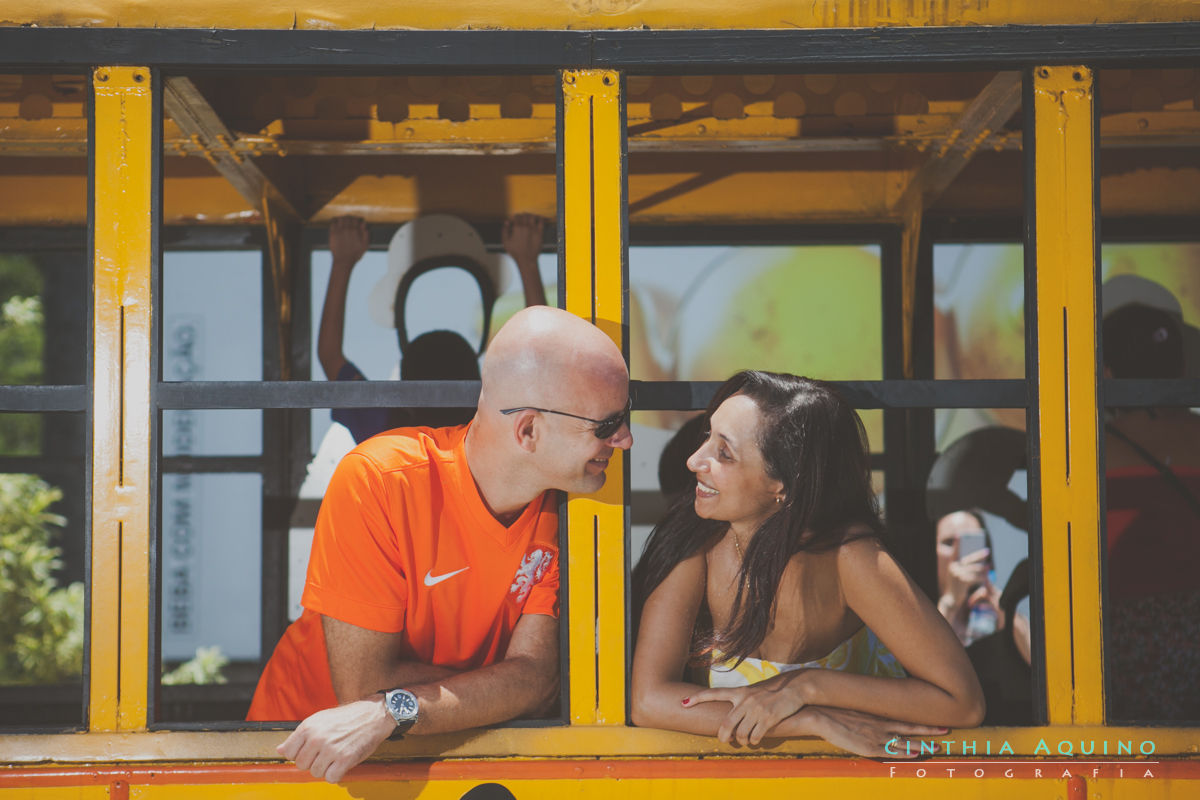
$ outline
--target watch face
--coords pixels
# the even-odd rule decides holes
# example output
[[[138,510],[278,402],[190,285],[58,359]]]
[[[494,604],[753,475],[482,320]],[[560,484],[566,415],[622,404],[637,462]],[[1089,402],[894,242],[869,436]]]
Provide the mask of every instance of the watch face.
[[[416,719],[418,708],[417,697],[407,690],[393,690],[387,694],[387,702],[390,713],[397,722]]]

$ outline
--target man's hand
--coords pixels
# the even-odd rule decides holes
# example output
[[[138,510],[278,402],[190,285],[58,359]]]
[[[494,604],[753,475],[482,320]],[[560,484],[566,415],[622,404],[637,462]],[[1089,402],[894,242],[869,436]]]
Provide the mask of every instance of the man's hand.
[[[349,271],[362,257],[369,247],[369,235],[365,220],[360,217],[350,216],[343,216],[334,219],[331,223],[329,233],[329,245],[334,267]]]
[[[302,722],[288,738],[277,747],[278,752],[315,777],[333,783],[339,782],[349,770],[363,761],[395,730],[397,724],[385,708],[383,694],[376,698],[364,699],[314,713]]]

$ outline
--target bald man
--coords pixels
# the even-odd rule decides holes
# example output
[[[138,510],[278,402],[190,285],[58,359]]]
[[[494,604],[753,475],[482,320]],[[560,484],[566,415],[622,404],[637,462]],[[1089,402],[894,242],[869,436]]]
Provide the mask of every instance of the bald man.
[[[248,717],[252,720],[304,720],[278,751],[317,777],[336,782],[392,734],[436,734],[493,724],[547,708],[558,693],[558,561],[556,504],[551,489],[587,494],[602,487],[612,451],[630,447],[628,376],[621,352],[599,329],[564,311],[540,306],[520,311],[498,332],[486,353],[477,414],[469,425],[450,428],[406,428],[384,433],[361,444],[339,464],[322,503],[302,601],[305,612],[285,633],[263,672]]]

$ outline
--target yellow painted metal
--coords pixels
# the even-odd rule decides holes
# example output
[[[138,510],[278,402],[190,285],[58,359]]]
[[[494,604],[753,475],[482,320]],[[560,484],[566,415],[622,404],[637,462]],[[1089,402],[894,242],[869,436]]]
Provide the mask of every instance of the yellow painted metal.
[[[1104,721],[1100,608],[1100,561],[1096,338],[1096,268],[1094,201],[1094,101],[1092,72],[1082,67],[1036,67],[1034,75],[1036,185],[1035,190],[1039,412],[1041,439],[1041,498],[1043,553],[1043,579],[1048,713],[1050,723],[1098,724]]]
[[[593,280],[591,135],[591,96],[579,87],[581,72],[567,71],[562,74],[563,110],[562,142],[564,267],[565,309],[588,320],[593,318]],[[568,536],[568,575],[567,579],[569,628],[569,704],[571,721],[575,724],[594,724],[598,718],[598,678],[596,616],[596,539],[598,535],[594,511],[586,496],[569,495],[567,506]]]
[[[565,268],[566,309],[593,322],[622,347],[624,336],[622,195],[624,191],[619,78],[614,71],[587,70],[563,72],[563,144]],[[625,518],[623,497],[625,458],[619,451],[610,461],[605,488],[590,496],[569,496],[568,509],[570,569],[568,583],[571,632],[571,716],[576,724],[623,724],[625,713]]]
[[[149,629],[150,444],[152,209],[152,92],[150,71],[142,67],[99,67],[93,74],[95,116],[94,297],[94,404],[93,467],[90,727],[94,730],[128,730],[146,727]]]
[[[1051,4],[1034,0],[1009,0],[1003,3],[974,0],[923,0],[903,3],[874,0],[821,0],[800,4],[786,0],[751,0],[738,4],[683,2],[676,0],[537,0],[513,4],[483,0],[420,0],[404,3],[380,3],[369,0],[349,0],[335,5],[317,0],[249,5],[235,0],[178,0],[172,3],[147,3],[142,0],[7,0],[4,23],[11,25],[104,27],[332,29],[376,29],[399,28],[438,29],[499,28],[539,29],[710,28],[830,28],[887,26],[908,27],[976,25],[1135,22],[1200,20],[1200,6],[1178,0],[1060,0]]]
[[[15,789],[0,789],[0,800],[63,800],[67,798],[74,800],[111,800],[108,786],[54,787],[34,787]]]
[[[522,800],[608,800],[615,797],[640,798],[708,798],[726,800],[732,796],[759,797],[793,797],[801,794],[812,797],[869,798],[885,796],[891,800],[925,800],[929,798],[962,798],[965,791],[974,790],[972,795],[998,799],[1059,798],[1066,796],[1066,780],[1060,778],[1061,770],[1048,770],[1042,779],[1006,779],[1000,769],[989,779],[973,779],[958,771],[958,777],[948,776],[943,769],[939,779],[907,777],[835,778],[599,778],[590,780],[552,779],[512,779],[496,781]],[[234,798],[245,800],[361,798],[374,799],[420,796],[421,800],[458,800],[473,788],[489,780],[456,780],[417,782],[350,781],[337,785],[310,783],[270,785],[131,786],[131,800]],[[1112,782],[1121,789],[1120,797],[1137,797],[1127,787],[1135,778]],[[1146,796],[1162,796],[1145,781]],[[1191,782],[1180,782],[1182,791],[1195,790]]]
[[[617,758],[671,756],[747,756],[747,750],[721,744],[716,738],[645,728],[604,725],[574,725],[548,728],[498,728],[427,737],[409,737],[402,741],[383,743],[374,761],[413,759],[509,759],[578,758]],[[52,764],[191,762],[282,762],[275,748],[289,733],[282,731],[216,732],[146,732],[0,736],[0,765],[29,766]],[[1176,728],[1077,726],[1052,726],[1024,728],[984,728],[953,731],[936,739],[946,743],[952,758],[986,757],[989,741],[994,755],[1004,750],[1003,758],[1063,758],[1089,749],[1102,756],[1107,746],[1108,757],[1198,758],[1200,745],[1193,728]],[[820,739],[800,739],[769,743],[749,754],[755,757],[835,756],[848,759],[848,754]]]

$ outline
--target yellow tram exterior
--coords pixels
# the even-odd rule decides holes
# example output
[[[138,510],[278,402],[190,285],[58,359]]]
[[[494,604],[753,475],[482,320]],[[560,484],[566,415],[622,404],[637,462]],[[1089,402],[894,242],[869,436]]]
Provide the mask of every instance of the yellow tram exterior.
[[[653,53],[656,33],[718,33],[729,43],[765,32],[900,32],[1051,27],[1063,37],[1149,25],[1165,44],[1197,35],[1200,5],[1189,2],[846,2],[786,3],[758,0],[736,4],[614,0],[378,4],[76,3],[13,0],[5,6],[3,42],[68,30],[97,52],[113,34],[134,43],[86,66],[92,115],[90,172],[60,182],[91,180],[90,207],[50,180],[26,192],[20,167],[0,170],[0,224],[90,224],[92,232],[89,652],[86,729],[67,733],[0,733],[0,796],[7,798],[370,797],[457,798],[479,783],[501,783],[519,798],[598,797],[720,797],[749,793],[858,797],[1191,797],[1200,794],[1200,734],[1193,728],[1115,726],[1105,722],[1097,345],[1096,61],[1104,52],[1002,62],[1025,87],[1028,172],[1026,217],[1036,228],[1036,416],[1040,458],[1041,574],[1045,725],[951,732],[943,755],[903,765],[849,757],[821,741],[789,741],[748,754],[705,738],[633,727],[627,722],[627,461],[614,456],[606,488],[596,496],[569,497],[566,636],[568,720],[553,727],[507,727],[388,743],[340,786],[316,782],[276,756],[281,730],[164,730],[152,721],[153,503],[154,275],[159,222],[202,218],[266,225],[273,270],[287,274],[291,226],[355,209],[377,220],[400,221],[421,210],[412,198],[373,203],[383,193],[364,182],[316,214],[299,213],[271,180],[244,165],[272,145],[182,134],[168,144],[213,167],[158,210],[156,105],[180,102],[167,65],[138,55],[138,33],[220,40],[223,32],[262,31],[273,48],[304,32],[375,35],[384,32],[615,32]],[[508,143],[529,152],[558,135],[560,198],[552,175],[510,185],[511,201],[559,218],[562,305],[597,324],[628,351],[629,295],[623,266],[633,194],[653,191],[627,174],[628,74],[619,66],[564,64],[547,72],[562,100],[558,121],[531,116],[510,127],[471,120],[463,145]],[[913,268],[923,208],[908,182],[921,172],[901,160],[858,182],[847,168],[836,185],[803,188],[785,176],[756,173],[733,190],[738,202],[719,205],[703,194],[681,199],[654,223],[855,219],[895,224],[902,233],[903,378],[912,378]],[[1186,166],[1168,175],[1144,175],[1133,191],[1111,198],[1144,214],[1200,215],[1200,169]],[[0,134],[4,161],[87,145],[51,139],[63,124],[44,119]],[[769,148],[782,137],[762,119],[713,121],[707,136]],[[408,128],[410,138],[447,141],[453,126],[433,121]],[[315,51],[262,69],[327,68]],[[938,68],[916,35],[905,63]],[[27,64],[4,56],[11,71],[54,69],[55,56]],[[1171,66],[1200,67],[1200,49],[1192,42]],[[1200,122],[1178,135],[1200,148]],[[681,58],[652,70],[689,71]],[[669,139],[656,145],[664,152],[688,148]],[[701,37],[699,47],[721,49],[721,40]],[[447,47],[473,48],[471,39],[448,40]]]

